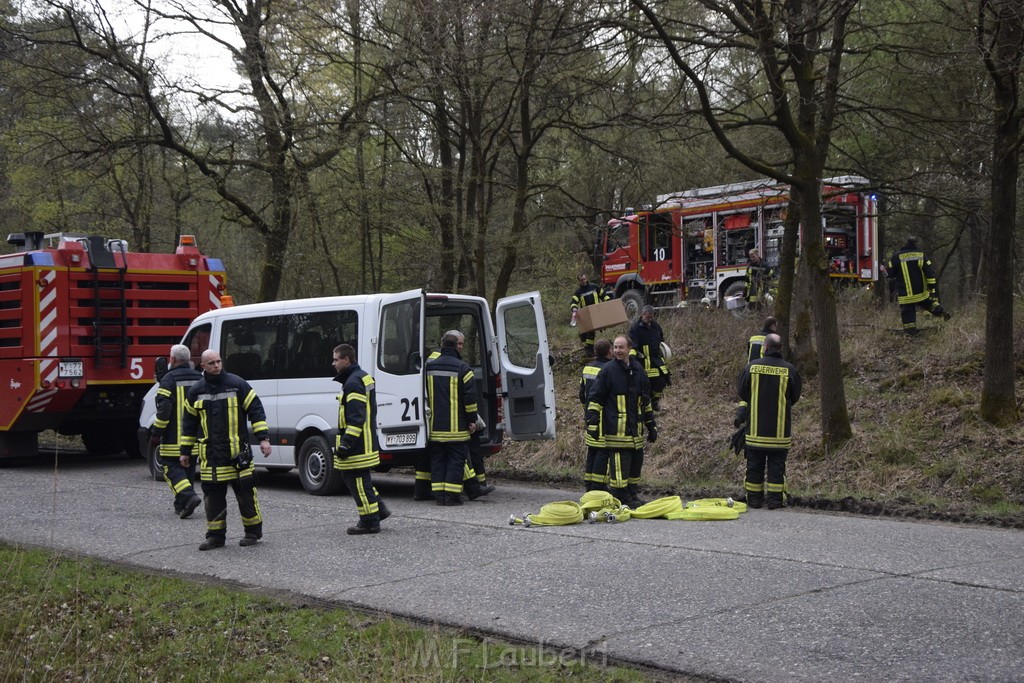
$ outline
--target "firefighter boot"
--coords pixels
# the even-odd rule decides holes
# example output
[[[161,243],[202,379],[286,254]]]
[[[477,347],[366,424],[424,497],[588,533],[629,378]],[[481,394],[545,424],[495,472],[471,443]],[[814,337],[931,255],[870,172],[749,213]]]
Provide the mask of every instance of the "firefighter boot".
[[[483,496],[487,495],[495,490],[495,486],[485,486],[480,484],[479,482],[474,481],[465,485],[464,489],[469,500],[475,500]]]
[[[413,499],[416,501],[422,501],[435,500],[435,496],[431,489],[431,483],[429,479],[424,480],[420,479],[416,479],[414,485],[414,495]]]
[[[182,519],[186,519],[190,517],[198,506],[202,504],[202,498],[193,492],[191,497],[186,501],[179,512],[179,517]]]
[[[223,537],[215,536],[208,536],[204,542],[199,547],[199,551],[204,551],[218,548],[222,548],[225,544],[225,540]]]
[[[390,517],[391,513],[390,509],[386,505],[382,499],[378,498],[378,510],[379,520],[382,521]]]
[[[747,491],[746,502],[748,508],[762,508],[764,505],[765,497],[763,492],[759,492]]]
[[[770,510],[779,509],[785,507],[784,497],[781,492],[771,492],[766,495],[764,499],[764,506]],[[749,500],[748,502],[748,508],[750,505]]]
[[[359,522],[354,526],[347,529],[346,533],[349,535],[357,535],[376,534],[380,532],[380,518],[379,514],[368,515],[360,516]]]

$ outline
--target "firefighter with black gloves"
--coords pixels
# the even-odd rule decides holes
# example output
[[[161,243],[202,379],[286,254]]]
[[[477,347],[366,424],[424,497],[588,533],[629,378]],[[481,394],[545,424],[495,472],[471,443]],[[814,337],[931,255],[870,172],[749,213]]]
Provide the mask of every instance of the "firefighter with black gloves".
[[[271,453],[268,425],[262,403],[250,385],[241,377],[224,371],[220,354],[211,348],[201,355],[202,377],[189,390],[183,419],[180,460],[183,467],[188,467],[194,448],[198,446],[198,467],[203,490],[207,523],[206,539],[199,549],[206,550],[223,547],[226,534],[226,494],[229,486],[233,489],[242,519],[245,534],[238,544],[244,547],[256,545],[262,536],[262,518],[257,498],[251,448],[246,419],[251,422],[254,433],[259,440],[261,453],[267,458]]]
[[[608,472],[608,490],[623,503],[636,506],[636,485],[639,481],[643,457],[642,448],[645,439],[653,442],[657,437],[657,430],[650,407],[649,384],[645,370],[630,354],[630,342],[627,336],[619,336],[614,340],[612,348],[613,360],[604,365],[588,389],[586,419],[589,432],[595,433],[598,426],[603,434],[605,446],[596,459],[594,472]]]
[[[801,377],[794,366],[782,359],[782,338],[776,334],[768,334],[764,342],[764,356],[748,364],[740,374],[738,384],[740,402],[733,425],[746,424],[744,435],[747,464],[744,486],[748,506],[754,508],[765,506],[771,510],[785,506],[786,478],[786,459],[791,443],[791,407],[798,401],[801,391]]]
[[[774,277],[775,271],[765,263],[757,248],[748,250],[748,263],[745,275],[745,282],[744,297],[749,307],[764,303],[771,279]]]
[[[159,460],[164,478],[174,495],[174,510],[182,520],[188,518],[203,501],[194,490],[195,467],[191,460],[188,467],[182,467],[180,456],[181,450],[182,416],[186,409],[188,389],[202,377],[201,373],[192,368],[190,351],[187,346],[176,344],[170,348],[169,356],[170,368],[160,379],[156,397],[156,416],[151,432],[150,448],[159,447]]]
[[[610,300],[608,294],[598,285],[590,283],[587,274],[581,272],[578,276],[579,285],[571,300],[572,323],[575,327],[578,310],[588,306]],[[594,356],[594,343],[596,332],[579,333],[579,337],[584,347],[585,356],[590,357]]]
[[[895,283],[904,333],[917,335],[916,312],[919,306],[934,315],[948,320],[952,316],[942,306],[938,298],[937,281],[931,261],[918,245],[916,236],[908,236],[905,245],[893,254],[886,268],[886,276]]]
[[[355,350],[350,344],[341,344],[334,348],[332,364],[337,374],[333,380],[342,384],[342,392],[336,397],[339,403],[338,416],[339,433],[336,438],[336,449],[332,467],[340,471],[350,493],[356,502],[359,520],[356,525],[347,529],[349,535],[375,534],[380,532],[380,521],[388,517],[390,513],[374,486],[371,475],[371,468],[380,464],[378,437],[376,431],[376,417],[377,409],[374,379],[357,364]]]
[[[664,340],[664,333],[660,325],[655,319],[655,311],[652,305],[645,305],[642,309],[640,318],[629,328],[629,336],[633,349],[632,353],[641,361],[650,382],[652,405],[653,411],[660,411],[659,403],[665,389],[670,383],[670,376],[666,361],[662,355],[661,345]]]
[[[585,443],[587,447],[587,454],[584,471],[584,482],[586,491],[597,490],[607,490],[608,478],[607,469],[599,472],[594,469],[601,451],[605,448],[602,423],[599,419],[594,425],[585,424]],[[579,385],[579,400],[584,409],[584,418],[586,418],[589,390],[600,371],[611,360],[611,353],[612,343],[606,339],[597,339],[594,346],[596,358],[589,362],[583,367]]]
[[[431,489],[438,505],[446,506],[462,505],[461,497],[471,434],[475,432],[478,415],[474,374],[469,365],[462,360],[458,351],[459,335],[454,331],[449,331],[442,337],[440,355],[426,363],[428,416],[428,447],[431,459]]]

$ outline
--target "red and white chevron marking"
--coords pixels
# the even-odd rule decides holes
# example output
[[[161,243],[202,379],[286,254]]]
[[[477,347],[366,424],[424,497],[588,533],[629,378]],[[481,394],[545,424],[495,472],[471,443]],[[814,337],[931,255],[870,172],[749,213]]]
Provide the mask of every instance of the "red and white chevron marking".
[[[57,289],[54,283],[56,271],[49,271],[39,278],[45,283],[40,291],[39,308],[39,344],[40,354],[43,358],[39,363],[40,380],[50,382],[50,388],[37,392],[26,406],[26,410],[32,412],[42,412],[57,392],[55,384],[59,370],[57,337],[58,333],[57,316]]]
[[[209,297],[213,308],[217,309],[221,308],[221,302],[219,292],[220,280],[213,274],[209,275],[210,284]]]

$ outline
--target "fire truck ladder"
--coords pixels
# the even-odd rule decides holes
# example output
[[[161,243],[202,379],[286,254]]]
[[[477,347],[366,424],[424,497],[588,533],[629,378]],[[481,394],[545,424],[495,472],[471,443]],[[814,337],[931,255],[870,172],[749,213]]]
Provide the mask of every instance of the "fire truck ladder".
[[[89,236],[84,242],[89,257],[93,288],[95,315],[92,325],[94,334],[93,343],[95,350],[96,367],[101,367],[105,359],[118,361],[122,369],[127,366],[128,347],[129,343],[127,332],[128,328],[125,275],[127,268],[127,257],[124,242],[120,240],[107,240],[101,236]],[[115,281],[104,281],[101,288],[101,271],[116,270],[119,278]],[[119,266],[109,246],[117,246],[121,254],[121,265]],[[112,292],[115,296],[103,296]]]

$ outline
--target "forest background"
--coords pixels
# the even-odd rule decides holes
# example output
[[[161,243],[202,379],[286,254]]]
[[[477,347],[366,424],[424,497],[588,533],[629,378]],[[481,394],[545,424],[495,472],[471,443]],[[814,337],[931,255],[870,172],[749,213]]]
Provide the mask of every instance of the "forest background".
[[[625,0],[621,1],[307,0],[134,0],[128,1],[0,0],[0,221],[7,232],[66,231],[126,238],[134,250],[171,251],[181,234],[195,234],[202,249],[228,263],[230,290],[242,302],[423,287],[496,298],[530,288],[543,292],[551,324],[561,320],[577,271],[593,271],[595,228],[630,207],[648,206],[657,194],[766,176],[792,184],[802,218],[816,223],[820,178],[841,175],[869,177],[880,198],[883,253],[891,253],[908,233],[918,235],[935,263],[945,304],[971,312],[972,379],[977,385],[961,404],[974,406],[982,422],[1017,429],[1015,300],[1022,292],[1014,257],[1019,234],[1020,67],[1024,56],[1024,9],[1014,0]],[[857,441],[843,379],[850,370],[839,327],[843,313],[828,282],[818,231],[802,231],[800,272],[784,267],[780,305],[785,330],[817,350],[794,348],[802,367],[821,377],[815,448],[830,453]],[[789,225],[783,260],[795,258],[797,231]],[[861,324],[879,310],[859,307]],[[234,79],[214,67],[232,64]]]

